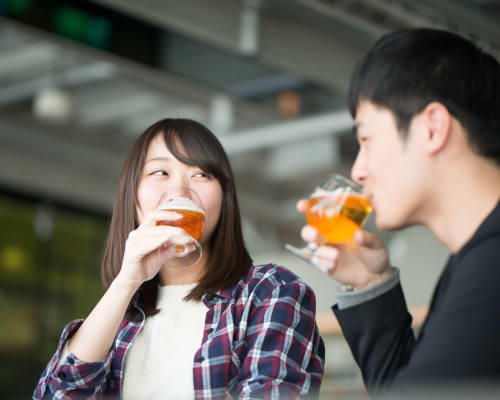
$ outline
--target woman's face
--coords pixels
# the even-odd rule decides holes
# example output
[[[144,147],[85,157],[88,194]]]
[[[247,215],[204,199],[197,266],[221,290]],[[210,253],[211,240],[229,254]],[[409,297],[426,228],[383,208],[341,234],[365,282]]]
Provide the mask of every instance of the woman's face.
[[[160,194],[164,192],[171,193],[176,187],[187,187],[194,190],[199,196],[205,211],[205,225],[200,241],[202,245],[206,244],[214,231],[220,216],[222,203],[222,189],[218,180],[206,173],[198,167],[186,165],[174,157],[167,147],[161,135],[157,135],[151,142],[148,149],[144,166],[137,190],[139,206],[136,210],[139,224],[141,224],[145,217],[156,208]]]

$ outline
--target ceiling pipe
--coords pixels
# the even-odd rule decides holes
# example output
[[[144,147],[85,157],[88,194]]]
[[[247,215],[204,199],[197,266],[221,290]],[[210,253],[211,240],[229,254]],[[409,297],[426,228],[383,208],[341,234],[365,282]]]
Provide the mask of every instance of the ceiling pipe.
[[[244,152],[259,150],[265,148],[277,146],[292,142],[325,136],[338,134],[347,130],[351,129],[353,122],[348,110],[339,111],[311,117],[303,118],[297,120],[278,123],[225,135],[219,138],[228,154],[232,155]]]

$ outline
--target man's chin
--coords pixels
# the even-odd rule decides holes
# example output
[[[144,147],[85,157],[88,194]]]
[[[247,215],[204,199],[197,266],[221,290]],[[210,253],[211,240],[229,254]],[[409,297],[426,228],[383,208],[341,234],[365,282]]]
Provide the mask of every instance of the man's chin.
[[[380,214],[376,214],[375,223],[378,229],[386,231],[392,231],[401,229],[405,227],[404,225],[395,221],[391,221],[391,220],[387,218],[383,218]]]
[[[399,230],[415,225],[415,223],[411,223],[407,221],[393,220],[381,218],[377,215],[375,219],[375,223],[378,229],[386,231],[394,231]]]

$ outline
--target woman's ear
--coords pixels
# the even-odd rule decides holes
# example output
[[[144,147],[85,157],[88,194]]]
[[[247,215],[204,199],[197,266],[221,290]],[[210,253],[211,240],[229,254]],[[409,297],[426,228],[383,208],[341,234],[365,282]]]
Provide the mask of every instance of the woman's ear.
[[[450,136],[451,122],[452,117],[447,107],[439,102],[430,102],[425,108],[423,112],[424,121],[427,131],[425,139],[425,148],[430,154],[434,154],[442,150],[446,144],[449,137]]]

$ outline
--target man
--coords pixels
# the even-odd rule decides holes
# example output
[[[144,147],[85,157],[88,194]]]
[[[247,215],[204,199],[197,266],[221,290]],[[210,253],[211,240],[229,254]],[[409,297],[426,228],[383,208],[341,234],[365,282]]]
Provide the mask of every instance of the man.
[[[374,234],[360,229],[353,239],[355,246],[320,247],[315,261],[327,270],[332,278],[355,289],[338,293],[334,311],[361,371],[368,390],[373,393],[420,388],[456,388],[458,384],[485,385],[500,383],[500,67],[497,61],[460,36],[448,32],[428,29],[414,29],[389,34],[382,37],[356,67],[352,78],[348,100],[360,149],[352,169],[352,178],[362,185],[374,208],[377,226],[382,229],[393,230],[419,224],[427,227],[452,253],[433,295],[429,313],[417,341],[411,329],[411,320],[399,281],[398,270],[392,267],[382,240]],[[301,233],[306,241],[315,241],[318,232],[307,225]],[[304,201],[298,203],[299,210],[304,211],[306,205]]]

